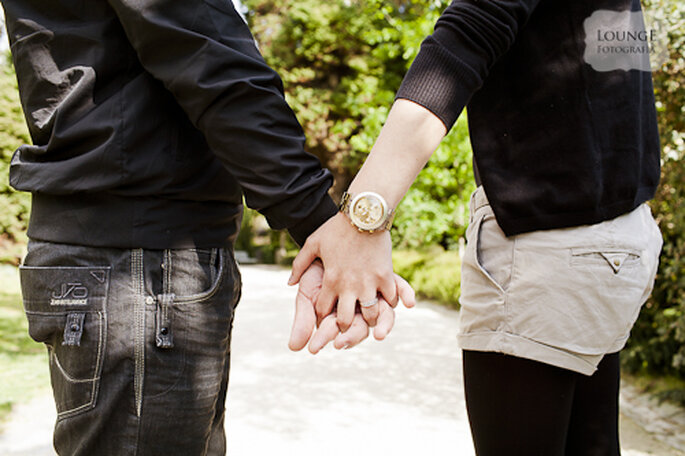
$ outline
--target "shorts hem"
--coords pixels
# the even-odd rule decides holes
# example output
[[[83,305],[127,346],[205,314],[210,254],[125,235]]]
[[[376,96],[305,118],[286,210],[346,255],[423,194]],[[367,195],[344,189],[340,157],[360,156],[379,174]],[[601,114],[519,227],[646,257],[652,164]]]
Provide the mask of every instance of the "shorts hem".
[[[458,339],[461,348],[467,350],[497,352],[541,362],[565,369],[574,371],[588,376],[593,374],[604,355],[588,354],[577,353],[548,345],[510,333],[495,331],[488,331],[475,333],[459,334]]]
[[[611,345],[607,351],[607,353],[612,353],[617,352],[623,349],[627,342],[630,335],[626,335],[618,339]]]

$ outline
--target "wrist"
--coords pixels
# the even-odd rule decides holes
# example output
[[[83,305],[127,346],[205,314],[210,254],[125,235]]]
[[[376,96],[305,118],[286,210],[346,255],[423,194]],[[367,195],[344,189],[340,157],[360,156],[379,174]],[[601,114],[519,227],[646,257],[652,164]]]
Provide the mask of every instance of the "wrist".
[[[338,208],[332,199],[326,194],[319,204],[311,211],[309,215],[293,226],[288,227],[288,231],[297,244],[300,246],[304,245],[307,238],[315,231],[338,212]]]
[[[345,192],[339,205],[339,211],[346,216],[350,223],[359,231],[371,234],[380,231],[388,231],[391,227],[394,216],[394,208],[390,208],[383,196],[375,192],[366,191],[354,194],[356,193]]]

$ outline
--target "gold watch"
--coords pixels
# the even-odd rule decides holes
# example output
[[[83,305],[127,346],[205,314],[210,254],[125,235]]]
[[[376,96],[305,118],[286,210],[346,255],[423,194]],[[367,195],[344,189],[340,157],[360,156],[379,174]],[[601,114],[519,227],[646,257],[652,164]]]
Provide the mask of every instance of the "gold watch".
[[[382,196],[374,192],[363,192],[355,195],[347,192],[345,192],[342,197],[339,207],[340,212],[346,214],[352,223],[359,231],[371,233],[382,230],[390,230],[394,216],[394,209],[389,209],[386,201]]]

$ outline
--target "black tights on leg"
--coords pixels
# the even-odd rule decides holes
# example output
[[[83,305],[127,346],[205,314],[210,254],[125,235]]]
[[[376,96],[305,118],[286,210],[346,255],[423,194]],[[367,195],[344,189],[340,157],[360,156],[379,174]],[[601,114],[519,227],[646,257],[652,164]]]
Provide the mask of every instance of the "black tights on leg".
[[[618,352],[604,356],[593,376],[577,375],[573,405],[566,447],[566,456],[615,456],[620,455],[620,449],[618,431],[618,410],[620,379],[620,361]]]
[[[463,354],[465,395],[474,442],[478,456],[615,456],[619,455],[617,426],[619,366],[617,353],[605,356],[594,375],[590,377],[543,363],[498,353],[469,351],[465,350]]]

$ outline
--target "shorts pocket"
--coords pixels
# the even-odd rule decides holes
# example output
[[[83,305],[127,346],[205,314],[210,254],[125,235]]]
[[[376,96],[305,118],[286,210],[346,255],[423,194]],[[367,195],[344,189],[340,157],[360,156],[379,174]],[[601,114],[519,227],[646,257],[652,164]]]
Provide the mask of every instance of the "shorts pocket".
[[[106,328],[106,308],[110,274],[110,267],[35,267],[23,266],[20,270],[21,282],[24,306],[29,325],[29,333],[32,339],[45,344],[48,350],[51,380],[59,419],[66,418],[95,408],[105,352]]]
[[[507,290],[511,278],[512,272],[515,241],[506,237],[506,236],[499,226],[493,214],[487,214],[481,218],[476,228],[476,256],[475,260],[482,273],[503,293]]]
[[[586,347],[581,344],[578,348],[587,352],[604,352],[621,339],[627,339],[631,328],[637,318],[645,297],[645,290],[650,289],[653,278],[651,269],[642,260],[643,253],[639,250],[625,247],[611,247],[591,248],[571,248],[571,270],[568,278],[583,286],[579,291],[579,304],[585,306],[584,312],[588,314],[587,327],[584,332],[587,338]]]
[[[467,248],[466,257],[463,261],[468,262],[481,278],[475,282],[481,284],[484,279],[501,293],[505,292],[511,279],[515,241],[506,237],[504,233],[499,226],[491,210],[483,210],[467,229]]]
[[[619,274],[622,269],[631,269],[639,265],[641,261],[641,252],[633,249],[617,248],[571,248],[571,265],[575,267],[595,268],[601,273],[609,273],[609,267],[614,274]]]
[[[461,264],[461,292],[459,300],[461,305],[460,320],[460,333],[486,332],[500,330],[505,319],[505,305],[506,291],[511,278],[513,263],[513,240],[507,239],[501,231],[489,207],[478,209],[474,220],[467,229],[467,244]]]
[[[516,279],[516,290],[512,293],[516,298],[516,305],[512,305],[513,325],[520,330],[522,336],[550,346],[585,355],[601,355],[618,348],[614,346],[626,339],[643,303],[643,297],[652,277],[651,270],[642,262],[640,250],[624,247],[589,246],[585,247],[550,248],[545,251],[517,251],[517,263],[527,272]],[[559,239],[559,245],[563,245],[563,239]]]

